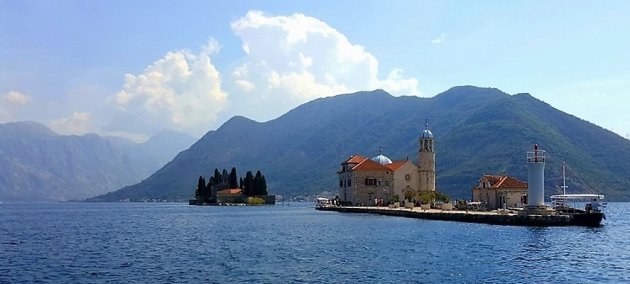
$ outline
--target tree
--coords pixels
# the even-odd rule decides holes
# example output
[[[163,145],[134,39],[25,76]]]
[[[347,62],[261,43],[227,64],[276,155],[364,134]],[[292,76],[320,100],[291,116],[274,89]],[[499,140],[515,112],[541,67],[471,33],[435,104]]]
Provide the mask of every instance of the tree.
[[[258,170],[254,178],[253,185],[253,195],[261,195],[262,187],[262,175],[260,171],[261,170]]]
[[[237,173],[235,167],[233,167],[230,172],[228,176],[229,187],[232,188],[237,188],[238,186]]]
[[[211,174],[208,181],[207,186],[208,187],[209,187],[215,184],[214,181],[213,175]]]
[[[221,179],[221,174],[216,167],[214,171],[214,176],[213,185],[218,185],[222,182]]]
[[[243,194],[246,196],[250,196],[254,194],[253,190],[254,188],[254,179],[253,175],[251,171],[248,171],[244,180],[244,185]]]
[[[228,181],[228,173],[226,169],[223,169],[221,177],[221,182],[223,183],[227,183]]]
[[[244,188],[244,182],[242,177],[240,177],[239,183],[239,187],[242,191]]]
[[[195,193],[195,198],[198,199],[202,198],[204,193],[205,193],[206,188],[205,183],[203,176],[200,176],[199,178],[197,187]]]
[[[412,190],[408,190],[404,191],[404,194],[405,200],[409,201],[413,201],[413,199],[416,194],[416,192]]]

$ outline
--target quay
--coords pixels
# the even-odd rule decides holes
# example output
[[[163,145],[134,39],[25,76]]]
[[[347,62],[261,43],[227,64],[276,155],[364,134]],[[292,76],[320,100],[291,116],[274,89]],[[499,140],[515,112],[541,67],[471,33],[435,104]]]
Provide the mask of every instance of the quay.
[[[428,121],[419,138],[418,165],[413,164],[409,159],[394,161],[383,155],[379,148],[379,154],[371,159],[357,155],[351,156],[342,162],[338,171],[339,191],[333,202],[326,198],[318,198],[317,210],[347,213],[362,213],[422,219],[503,225],[528,226],[584,226],[597,227],[605,217],[599,202],[604,196],[593,194],[565,194],[552,196],[554,208],[545,204],[544,180],[546,152],[534,144],[533,151],[527,151],[527,162],[528,176],[527,183],[504,179],[498,184],[505,185],[505,191],[496,191],[499,185],[493,185],[484,176],[476,189],[487,190],[485,203],[494,204],[489,209],[497,209],[493,211],[470,211],[453,210],[453,204],[448,204],[447,208],[431,209],[429,204],[439,200],[436,190],[435,143],[433,133],[429,130]],[[567,206],[566,201],[586,197],[586,206],[583,210]],[[473,202],[481,202],[475,198],[475,188],[473,188]],[[563,190],[566,190],[563,165]],[[508,204],[512,205],[514,209],[507,211]],[[418,201],[425,203],[417,208]],[[405,206],[399,208],[401,199]],[[522,191],[524,187],[528,188],[526,194]],[[377,207],[385,204],[389,207]]]
[[[419,206],[412,209],[404,208],[374,207],[333,206],[319,206],[315,209],[322,211],[332,211],[346,213],[361,213],[403,217],[421,219],[477,223],[481,223],[497,225],[534,226],[562,226],[583,225],[576,221],[571,215],[550,215],[518,214],[505,211],[501,213],[495,211],[486,212],[476,211],[464,211],[452,210],[452,211],[436,209],[421,209]]]

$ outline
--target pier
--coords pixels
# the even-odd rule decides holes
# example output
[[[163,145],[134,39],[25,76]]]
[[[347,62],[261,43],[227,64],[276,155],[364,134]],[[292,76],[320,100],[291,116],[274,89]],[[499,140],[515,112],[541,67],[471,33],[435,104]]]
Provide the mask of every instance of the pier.
[[[403,217],[420,219],[450,221],[491,224],[496,225],[536,226],[562,226],[583,225],[578,223],[569,215],[548,215],[518,214],[507,211],[500,213],[496,211],[483,212],[479,211],[461,211],[455,210],[451,211],[436,209],[422,209],[418,207],[412,209],[404,208],[372,207],[331,206],[322,206],[315,209],[322,211],[333,211],[345,213],[361,213]]]

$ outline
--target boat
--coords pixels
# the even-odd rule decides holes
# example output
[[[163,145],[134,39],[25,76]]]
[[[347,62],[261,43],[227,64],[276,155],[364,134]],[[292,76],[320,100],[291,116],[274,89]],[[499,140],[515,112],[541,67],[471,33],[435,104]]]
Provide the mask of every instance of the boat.
[[[318,197],[316,201],[316,209],[320,209],[324,208],[331,207],[333,204],[332,200],[327,198],[322,197]]]
[[[601,225],[602,220],[606,218],[605,214],[603,211],[607,203],[603,202],[604,195],[593,193],[571,194],[566,193],[567,186],[566,185],[566,165],[563,161],[562,167],[563,179],[562,194],[553,195],[550,197],[552,201],[552,206],[558,215],[569,215],[575,225],[590,226],[595,227]],[[580,210],[576,204],[583,204],[584,208]]]

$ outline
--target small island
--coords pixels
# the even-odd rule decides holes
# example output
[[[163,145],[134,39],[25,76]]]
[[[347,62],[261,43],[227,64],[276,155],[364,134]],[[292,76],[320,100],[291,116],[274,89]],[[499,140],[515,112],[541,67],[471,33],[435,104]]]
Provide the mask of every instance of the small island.
[[[233,166],[229,174],[225,168],[221,173],[218,169],[214,169],[214,174],[210,176],[207,184],[204,176],[199,176],[198,183],[195,192],[195,198],[189,200],[189,205],[271,205],[275,204],[275,195],[269,195],[265,176],[258,170],[255,175],[251,171],[247,171],[245,177],[238,177],[236,168]]]

